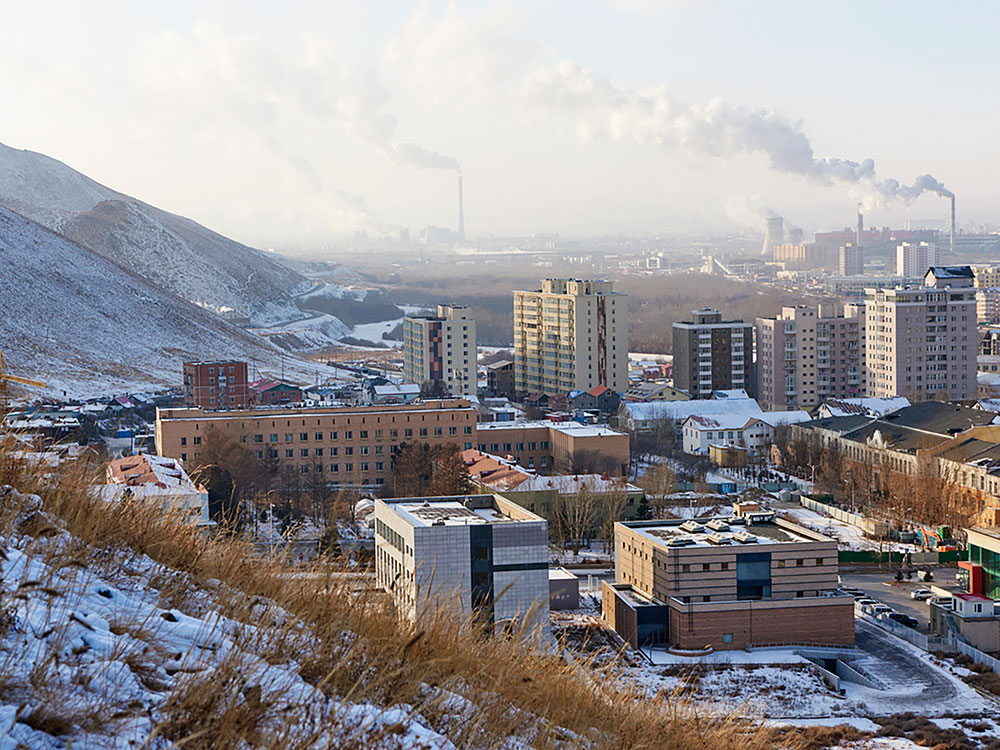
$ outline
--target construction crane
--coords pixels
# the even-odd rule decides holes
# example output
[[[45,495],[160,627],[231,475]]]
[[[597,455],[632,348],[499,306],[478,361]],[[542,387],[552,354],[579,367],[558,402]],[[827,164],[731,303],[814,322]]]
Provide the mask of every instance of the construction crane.
[[[9,402],[8,395],[8,383],[14,383],[22,385],[38,387],[48,387],[46,383],[41,381],[11,375],[6,372],[5,362],[2,351],[0,349],[0,423],[7,414]]]

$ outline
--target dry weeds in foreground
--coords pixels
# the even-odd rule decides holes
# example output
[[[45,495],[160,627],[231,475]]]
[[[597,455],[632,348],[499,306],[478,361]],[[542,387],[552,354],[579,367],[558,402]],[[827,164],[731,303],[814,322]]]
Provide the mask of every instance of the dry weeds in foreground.
[[[626,688],[610,667],[596,667],[578,653],[568,660],[529,649],[517,641],[485,639],[453,612],[427,613],[418,627],[399,622],[384,596],[358,588],[356,578],[329,560],[302,567],[282,558],[254,559],[249,544],[225,537],[210,538],[153,508],[131,503],[111,509],[90,496],[82,467],[49,485],[32,475],[7,444],[0,442],[0,483],[43,499],[37,510],[10,492],[0,502],[0,539],[28,541],[25,553],[73,576],[128,582],[141,570],[165,609],[200,617],[209,609],[242,626],[231,637],[241,649],[219,657],[210,672],[164,671],[164,664],[181,665],[183,659],[148,648],[119,655],[138,680],[163,697],[155,707],[119,705],[114,695],[89,695],[71,680],[46,679],[59,658],[59,633],[46,633],[51,653],[27,685],[10,678],[13,654],[0,652],[0,704],[45,706],[19,718],[40,730],[59,736],[114,727],[145,711],[153,729],[145,746],[307,748],[336,730],[337,747],[398,746],[409,717],[423,722],[462,748],[534,747],[655,748],[736,748],[754,750],[775,747],[775,738],[754,720],[735,714],[726,717],[700,715],[690,702],[677,696],[642,696]],[[282,701],[255,682],[247,657],[258,663],[290,665],[322,699],[305,722],[294,702]],[[343,707],[368,703],[405,718],[373,729]],[[126,617],[110,624],[111,631],[149,639],[160,623]],[[54,597],[44,581],[20,581],[21,592],[5,591],[0,602],[5,608],[11,596]]]

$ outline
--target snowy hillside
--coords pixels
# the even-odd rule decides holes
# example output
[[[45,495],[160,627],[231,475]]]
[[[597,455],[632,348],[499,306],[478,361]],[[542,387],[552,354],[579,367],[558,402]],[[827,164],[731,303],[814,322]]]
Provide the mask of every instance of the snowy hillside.
[[[12,149],[0,143],[0,204],[63,234],[187,300],[218,312],[251,317],[255,325],[267,325],[302,317],[291,296],[311,287],[307,280],[274,257],[227,238],[188,219],[161,210],[99,184],[55,159],[34,152]]]
[[[179,383],[181,360],[186,357],[239,357],[254,360],[259,368],[280,369],[280,353],[265,340],[234,326],[127,271],[99,255],[0,206],[0,296],[3,312],[0,316],[0,344],[13,369],[49,381],[52,395],[87,395]],[[285,361],[290,373],[310,367],[304,363],[293,368]]]

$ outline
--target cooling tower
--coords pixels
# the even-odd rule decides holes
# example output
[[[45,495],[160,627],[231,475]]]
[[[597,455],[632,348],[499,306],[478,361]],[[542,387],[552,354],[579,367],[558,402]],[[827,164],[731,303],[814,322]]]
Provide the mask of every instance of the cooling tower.
[[[766,218],[765,237],[761,255],[773,258],[775,245],[784,244],[783,218],[779,217]]]

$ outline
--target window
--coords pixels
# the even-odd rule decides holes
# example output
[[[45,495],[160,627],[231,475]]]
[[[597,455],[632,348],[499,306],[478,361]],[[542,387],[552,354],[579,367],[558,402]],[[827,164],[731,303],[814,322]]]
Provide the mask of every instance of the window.
[[[361,470],[361,471],[366,472],[368,471],[369,465],[367,462],[363,462],[360,464]]]
[[[263,441],[263,435],[261,434],[255,434],[254,437],[254,442],[257,443],[262,443]]]
[[[344,455],[349,455],[347,456],[353,455],[353,447],[349,446],[344,448]]]
[[[349,473],[353,471],[353,463],[345,463],[344,466],[344,471]]]
[[[796,567],[803,567],[804,565],[804,559],[801,559],[801,558],[796,560]]]
[[[309,440],[308,433],[303,432],[299,434],[299,440],[304,442]]]
[[[187,444],[187,438],[185,437],[181,437],[180,440],[180,445],[182,446],[186,446]]]
[[[443,434],[443,428],[441,427],[435,427],[434,430],[434,435],[437,436],[442,436]]]
[[[384,462],[380,461],[379,461],[375,463],[375,467],[376,471],[383,471],[384,469]]]
[[[339,464],[330,464],[330,471],[331,473],[335,473],[339,472]]]
[[[275,443],[278,442],[278,434],[274,433],[273,434],[269,434],[269,442]]]
[[[405,428],[404,431],[404,437],[411,437],[413,436],[413,432],[412,428]]]
[[[332,431],[328,434],[330,435],[330,440],[337,440],[338,438],[338,434],[336,431]]]
[[[366,446],[360,446],[360,455],[368,455],[369,451],[369,446],[364,445]]]
[[[201,436],[194,436],[193,440],[193,444],[196,445],[200,445],[201,443]]]
[[[294,440],[294,435],[291,433],[286,433],[284,436],[284,441],[287,442],[293,442]]]
[[[345,430],[345,440],[349,440],[353,439],[353,433],[351,430],[347,430],[346,432]]]
[[[429,434],[427,428],[419,428],[419,436],[421,437],[425,437]]]
[[[316,441],[322,441],[323,439],[323,432],[315,432],[314,436]]]
[[[314,452],[314,455],[319,456],[323,456],[324,450],[323,448],[316,448]]]
[[[359,433],[359,438],[365,440],[363,439],[368,439],[368,430],[361,430]]]

